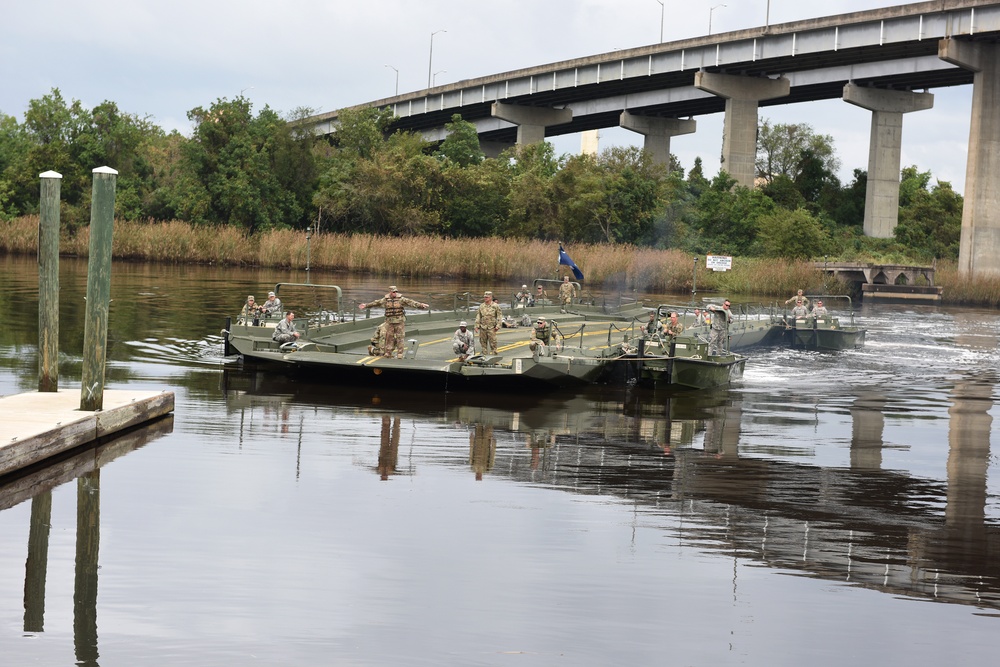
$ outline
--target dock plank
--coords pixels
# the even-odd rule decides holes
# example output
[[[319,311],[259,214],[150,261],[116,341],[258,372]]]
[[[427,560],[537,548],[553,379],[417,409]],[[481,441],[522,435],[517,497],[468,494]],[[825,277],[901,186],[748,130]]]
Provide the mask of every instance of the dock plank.
[[[80,411],[80,390],[67,389],[59,392],[30,392],[0,397],[0,476],[11,473],[56,455],[170,413],[174,408],[174,394],[168,391],[130,390],[105,390],[104,395],[104,409],[100,411]]]

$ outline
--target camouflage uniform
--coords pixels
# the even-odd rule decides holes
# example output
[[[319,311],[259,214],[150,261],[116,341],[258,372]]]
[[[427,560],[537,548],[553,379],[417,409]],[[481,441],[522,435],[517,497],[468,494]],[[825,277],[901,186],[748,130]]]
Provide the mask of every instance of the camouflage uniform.
[[[256,325],[256,321],[260,316],[261,306],[255,303],[252,297],[248,297],[247,301],[243,307],[239,316],[241,320],[248,324],[252,323]]]
[[[494,301],[488,304],[484,303],[480,304],[475,321],[475,330],[479,332],[481,348],[482,354],[497,354],[497,342],[496,335],[501,325],[502,317],[502,311],[499,305]]]
[[[652,312],[649,320],[646,324],[644,328],[645,333],[650,336],[662,331],[663,327],[662,323],[656,318],[655,312]]]
[[[728,331],[728,327],[733,317],[731,311],[727,309],[717,309],[712,311],[711,320],[711,328],[709,342],[709,355],[718,355],[724,353],[727,347],[726,342],[726,338]]]
[[[461,327],[455,331],[452,340],[453,352],[458,355],[463,360],[473,352],[473,346],[474,340],[473,333],[465,327]]]
[[[377,328],[370,340],[370,344],[368,348],[369,354],[373,356],[381,356],[384,354],[385,346],[385,332],[386,328],[384,322],[377,327]]]
[[[382,298],[362,305],[364,308],[383,307],[385,312],[385,338],[383,355],[389,357],[395,354],[401,358],[404,352],[405,338],[405,308],[427,309],[429,306],[401,296],[396,291],[391,291]]]
[[[796,306],[792,309],[791,313],[793,318],[807,317],[810,314],[807,308],[802,302],[798,302]]]
[[[572,303],[572,299],[578,295],[575,286],[570,281],[564,281],[559,288],[559,297],[563,310]]]
[[[799,290],[799,292],[784,302],[786,306],[787,305],[794,304],[798,301],[801,300],[804,306],[808,309],[810,302],[808,298],[802,294],[802,290]]]
[[[828,315],[828,311],[826,307],[822,305],[816,305],[811,312],[813,317],[824,317]]]
[[[679,320],[676,324],[672,324],[669,320],[665,329],[665,333],[671,337],[675,337],[683,332],[685,328],[683,324]]]
[[[276,326],[272,335],[272,340],[279,343],[293,342],[298,338],[294,323],[295,322],[287,317],[282,319]]]
[[[280,299],[273,295],[269,295],[267,300],[262,304],[261,308],[265,314],[269,315],[280,312],[282,305]]]
[[[551,325],[546,321],[542,320],[537,322],[532,329],[530,336],[529,348],[533,352],[536,350],[540,343],[546,345],[550,344],[552,329]]]

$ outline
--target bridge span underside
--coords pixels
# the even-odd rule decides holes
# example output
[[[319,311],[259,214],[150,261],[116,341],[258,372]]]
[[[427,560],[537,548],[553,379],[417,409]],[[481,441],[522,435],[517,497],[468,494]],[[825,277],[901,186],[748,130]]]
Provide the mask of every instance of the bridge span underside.
[[[844,98],[846,87],[853,91],[850,102],[873,110],[873,154],[868,165],[887,177],[870,181],[865,229],[870,236],[891,236],[896,223],[895,193],[902,120],[894,114],[929,108],[933,95],[906,103],[866,94],[863,90],[905,92],[974,84],[970,147],[967,173],[966,215],[963,219],[962,271],[1000,273],[1000,108],[995,91],[1000,90],[1000,68],[995,63],[1000,33],[1000,2],[980,0],[938,0],[764,27],[618,51],[464,81],[374,101],[360,107],[390,107],[398,118],[395,128],[419,132],[431,142],[445,139],[445,125],[455,113],[476,126],[487,154],[520,142],[622,125],[647,134],[647,146],[661,162],[669,159],[669,137],[678,119],[726,112],[722,167],[742,185],[753,187],[757,107]],[[319,133],[335,132],[336,111],[308,119]],[[753,136],[749,142],[728,141],[732,136]],[[694,131],[691,124],[673,134]],[[743,80],[743,87],[723,79]],[[656,126],[658,120],[675,124]],[[651,133],[661,140],[648,141]]]

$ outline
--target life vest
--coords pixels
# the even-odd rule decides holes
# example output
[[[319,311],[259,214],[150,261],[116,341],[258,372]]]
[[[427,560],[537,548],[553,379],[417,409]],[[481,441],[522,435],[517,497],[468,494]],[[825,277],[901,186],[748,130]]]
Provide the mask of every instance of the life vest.
[[[393,317],[403,317],[405,314],[404,308],[399,298],[385,298],[385,315],[386,319]]]

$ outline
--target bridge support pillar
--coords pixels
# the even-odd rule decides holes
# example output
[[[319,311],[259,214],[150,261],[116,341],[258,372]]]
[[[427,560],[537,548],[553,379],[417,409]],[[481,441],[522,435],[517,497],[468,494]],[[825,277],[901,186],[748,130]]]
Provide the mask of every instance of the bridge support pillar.
[[[670,137],[692,133],[696,131],[696,121],[692,119],[685,120],[673,118],[664,118],[634,115],[625,110],[620,114],[620,126],[644,135],[644,149],[652,154],[654,162],[670,166]]]
[[[493,158],[498,158],[503,151],[513,146],[514,144],[498,141],[485,141],[480,138],[480,148],[486,157]]]
[[[891,238],[898,222],[902,131],[902,114],[932,108],[934,99],[933,94],[868,88],[849,83],[844,86],[843,97],[844,101],[871,111],[872,117],[864,223],[864,235],[877,238]]]
[[[941,59],[974,72],[972,104],[963,213],[958,268],[961,275],[1000,275],[1000,188],[996,187],[1000,179],[1000,46],[994,43],[961,41],[954,39],[944,39],[939,42],[938,54]]]
[[[755,163],[757,147],[758,109],[760,100],[787,96],[790,91],[790,81],[785,78],[772,79],[747,77],[699,71],[695,73],[695,87],[726,99],[722,156],[722,168],[742,186],[753,188],[756,174]]]
[[[570,108],[559,109],[542,107],[530,107],[494,102],[491,111],[492,116],[517,125],[517,146],[543,142],[545,138],[545,129],[549,126],[564,124],[571,122],[573,115]]]

